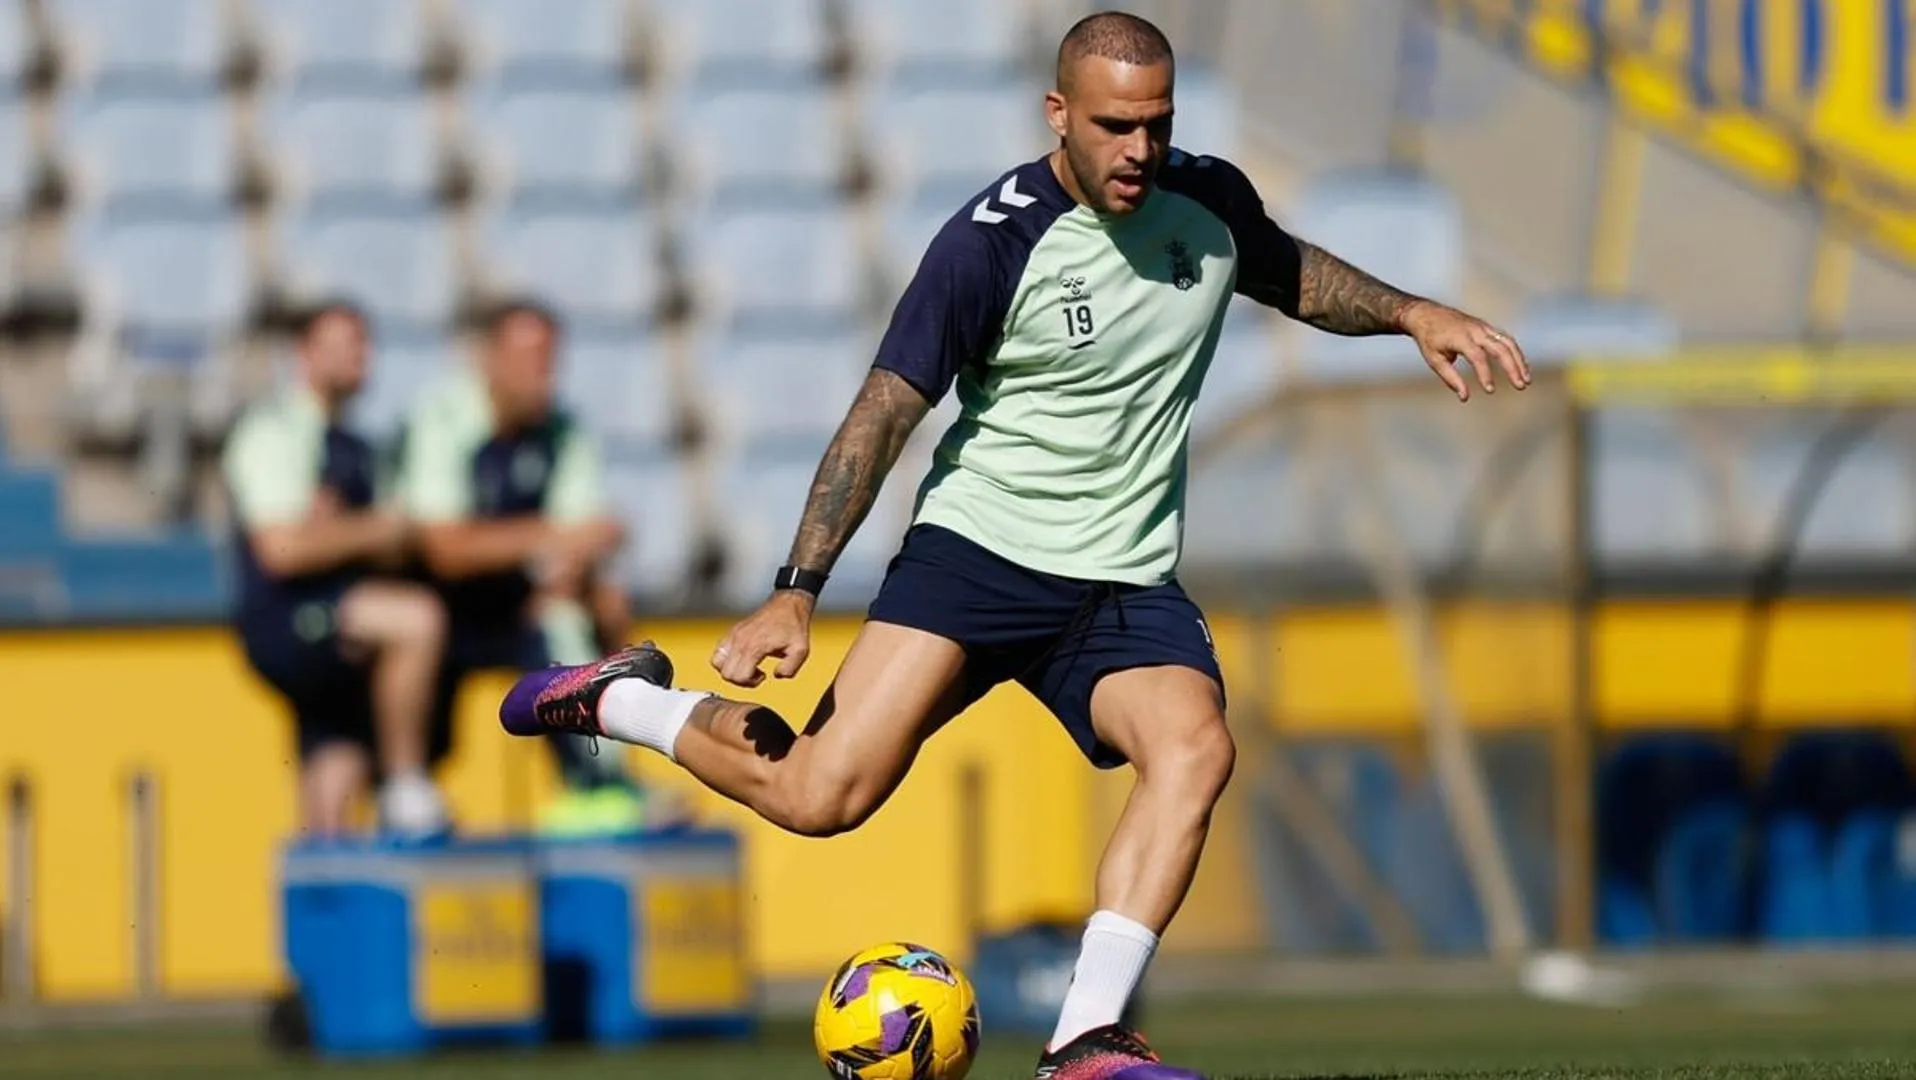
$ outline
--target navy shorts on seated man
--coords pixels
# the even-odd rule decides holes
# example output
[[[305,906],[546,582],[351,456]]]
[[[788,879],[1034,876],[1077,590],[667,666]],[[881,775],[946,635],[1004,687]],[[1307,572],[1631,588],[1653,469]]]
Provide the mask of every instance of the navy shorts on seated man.
[[[303,762],[329,743],[342,742],[373,749],[375,739],[369,667],[349,659],[338,636],[337,609],[342,596],[355,584],[355,577],[341,574],[333,580],[307,586],[297,598],[275,596],[243,607],[236,624],[246,657],[257,673],[285,698],[294,715],[299,756]]]
[[[1098,680],[1111,672],[1145,666],[1178,665],[1199,670],[1223,688],[1223,678],[1203,613],[1175,581],[1152,585],[1089,581],[1027,569],[944,527],[922,523],[911,528],[868,612],[870,619],[926,631],[959,643],[967,653],[964,705],[969,705],[1003,682],[1017,681],[1057,716],[1081,751],[1096,766],[1109,769],[1124,764],[1123,755],[1096,737],[1091,718],[1091,695]]]

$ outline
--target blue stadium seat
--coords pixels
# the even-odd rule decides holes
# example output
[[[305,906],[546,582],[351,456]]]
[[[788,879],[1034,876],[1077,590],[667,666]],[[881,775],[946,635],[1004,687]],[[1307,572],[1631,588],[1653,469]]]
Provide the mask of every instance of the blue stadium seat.
[[[423,389],[452,372],[459,360],[453,341],[437,334],[400,334],[382,336],[376,342],[366,384],[352,406],[353,423],[368,437],[382,441],[395,437]]]
[[[429,101],[417,87],[402,84],[381,88],[335,91],[303,85],[295,87],[268,105],[266,130],[275,175],[282,188],[282,203],[313,201],[340,203],[351,200],[371,203],[427,199],[435,190],[440,176],[441,148]]]
[[[609,453],[627,456],[654,454],[668,441],[674,420],[671,381],[661,340],[646,333],[596,334],[573,331],[566,334],[558,371],[558,392],[561,402],[583,425],[606,444]]]
[[[1741,897],[1747,893],[1748,872],[1740,856],[1750,811],[1747,788],[1735,758],[1720,740],[1700,733],[1650,733],[1629,739],[1599,762],[1595,783],[1599,935],[1617,946],[1647,946],[1682,935],[1699,936],[1740,928]],[[1730,881],[1703,882],[1698,875],[1726,874]]]
[[[695,204],[724,201],[731,205],[753,202],[779,203],[831,194],[845,178],[850,147],[830,93],[822,83],[787,86],[779,89],[739,88],[688,91],[671,102],[669,110],[674,149],[670,165]]]
[[[961,201],[1016,165],[1042,155],[1055,143],[1043,121],[1043,89],[1030,79],[1012,78],[979,85],[954,87],[915,79],[876,81],[867,85],[860,108],[861,138],[869,158],[878,169],[881,186],[907,197],[918,188],[955,190],[945,214],[955,211]]]
[[[10,92],[0,92],[0,217],[9,217],[20,212],[29,201],[38,156],[33,147],[28,107],[24,99],[15,96]]]
[[[6,468],[0,470],[0,562],[51,556],[60,542],[62,532],[59,477],[53,470]]]
[[[213,83],[221,76],[231,52],[232,37],[221,0],[53,0],[46,7],[71,86],[105,79],[149,83]]]
[[[748,441],[772,438],[828,438],[834,433],[856,394],[871,363],[871,345],[862,334],[839,333],[819,336],[716,336],[698,349],[696,366],[703,389],[703,400],[729,440]]]
[[[1869,819],[1899,820],[1916,805],[1916,788],[1895,738],[1869,730],[1829,730],[1793,735],[1773,760],[1761,793],[1767,817],[1760,922],[1762,933],[1775,944],[1802,944],[1861,939],[1876,924],[1877,893],[1888,886],[1888,867],[1871,868],[1866,857],[1871,846],[1886,858],[1888,827]]]
[[[475,69],[510,77],[536,79],[548,75],[567,81],[585,71],[618,77],[627,66],[634,29],[631,6],[624,0],[464,0],[457,8],[467,42],[468,56]]]
[[[501,291],[536,295],[558,310],[570,329],[608,331],[648,322],[659,299],[659,245],[650,216],[634,203],[618,201],[598,205],[566,203],[507,207],[484,225],[481,245],[489,277]]]
[[[380,332],[433,332],[450,326],[459,297],[450,222],[437,208],[426,205],[378,210],[318,211],[297,215],[281,223],[279,248],[283,275],[299,298],[340,294],[366,307]]]
[[[915,274],[932,240],[953,216],[965,210],[978,188],[954,187],[934,187],[896,193],[880,204],[881,235],[879,239],[879,268],[886,280],[884,292],[887,297],[897,297]]]
[[[817,75],[831,50],[825,0],[652,0],[649,4],[654,32],[654,54],[664,58],[669,79],[676,82],[692,80],[749,81],[780,81]]]
[[[855,322],[860,298],[862,266],[855,223],[847,209],[837,207],[821,210],[763,210],[711,215],[689,231],[700,240],[691,252],[700,289],[699,303],[707,306],[720,325],[736,330],[773,331],[842,329]]]
[[[949,73],[955,77],[985,78],[1016,72],[1033,38],[1028,6],[1015,0],[977,0],[959,5],[938,0],[851,0],[847,7],[853,43],[865,70],[884,72],[899,70]]]
[[[827,440],[803,437],[769,439],[747,445],[726,463],[714,495],[725,516],[725,537],[728,543],[727,572],[720,588],[722,598],[733,607],[753,607],[764,598],[770,574],[782,563],[800,517]],[[837,607],[862,606],[875,596],[885,568],[903,537],[909,505],[900,492],[880,498],[835,565],[832,582],[821,602]]]
[[[25,15],[25,0],[0,0],[0,96],[10,96],[23,79],[33,57],[34,45],[32,34]]]
[[[277,81],[294,80],[343,86],[415,76],[424,67],[429,49],[427,0],[249,0],[252,23],[266,45],[267,65]]]
[[[203,535],[196,532],[173,537],[147,540],[73,539],[62,545],[59,556],[70,617],[82,619],[217,618],[226,615],[230,592],[221,554]]]
[[[690,499],[692,486],[683,458],[648,456],[635,458],[610,457],[607,464],[607,490],[627,530],[627,541],[621,561],[627,588],[650,600],[678,599],[688,587],[697,536]]]
[[[1800,815],[1784,814],[1767,821],[1763,835],[1762,876],[1758,899],[1758,930],[1765,944],[1795,946],[1827,942],[1833,938],[1835,926],[1832,916],[1830,872],[1824,839],[1814,822]]]
[[[1673,319],[1646,303],[1579,296],[1551,296],[1529,302],[1510,327],[1533,366],[1561,364],[1579,356],[1627,358],[1648,358],[1667,354],[1680,344],[1679,330]]]
[[[231,101],[215,87],[198,85],[166,90],[120,90],[108,85],[64,100],[61,118],[68,177],[77,204],[142,203],[150,206],[216,204],[228,200],[236,190],[239,154]]]
[[[1594,545],[1599,562],[1610,563],[1707,556],[1716,547],[1708,515],[1711,490],[1695,446],[1664,411],[1617,408],[1594,413],[1590,427]]]
[[[255,284],[239,216],[223,207],[159,216],[119,213],[111,209],[69,224],[74,245],[70,263],[78,268],[87,319],[99,319],[154,348],[193,348],[240,329],[254,300]]]
[[[469,99],[467,113],[482,186],[489,199],[500,200],[530,194],[641,195],[643,160],[639,115],[631,91],[616,80],[576,80],[518,89],[498,82],[479,87]]]
[[[1274,336],[1266,317],[1250,307],[1249,301],[1237,300],[1228,310],[1215,353],[1192,416],[1192,433],[1196,439],[1215,431],[1254,404],[1268,400],[1277,390],[1282,382]]]

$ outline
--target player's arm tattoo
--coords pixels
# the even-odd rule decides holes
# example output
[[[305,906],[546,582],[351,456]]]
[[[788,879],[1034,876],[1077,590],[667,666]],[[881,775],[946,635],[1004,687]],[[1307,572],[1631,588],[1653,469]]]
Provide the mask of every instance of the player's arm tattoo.
[[[789,559],[795,566],[827,573],[869,511],[891,467],[895,464],[912,431],[930,409],[924,396],[896,373],[882,369],[872,369],[817,468]]]
[[[1298,239],[1300,263],[1297,318],[1326,332],[1352,336],[1384,334],[1400,331],[1402,312],[1422,298],[1400,291],[1314,245]]]

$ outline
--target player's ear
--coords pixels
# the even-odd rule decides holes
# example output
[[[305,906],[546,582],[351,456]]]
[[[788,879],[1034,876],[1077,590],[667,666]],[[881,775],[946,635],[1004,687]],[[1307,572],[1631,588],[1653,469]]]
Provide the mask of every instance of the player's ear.
[[[1047,93],[1045,99],[1045,111],[1047,124],[1057,137],[1061,139],[1065,137],[1068,117],[1065,99],[1060,92],[1054,90]]]

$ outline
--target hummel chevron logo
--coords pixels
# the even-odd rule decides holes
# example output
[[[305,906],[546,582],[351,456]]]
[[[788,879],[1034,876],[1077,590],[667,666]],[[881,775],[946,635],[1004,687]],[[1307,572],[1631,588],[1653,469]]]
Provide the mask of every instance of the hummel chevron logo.
[[[1015,175],[1007,178],[998,191],[998,200],[1013,208],[1021,209],[1030,205],[1036,201],[1036,197],[1020,192],[1017,187]],[[1008,219],[1008,215],[991,208],[992,199],[988,196],[974,208],[971,216],[972,220],[982,223],[996,225]]]

